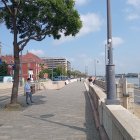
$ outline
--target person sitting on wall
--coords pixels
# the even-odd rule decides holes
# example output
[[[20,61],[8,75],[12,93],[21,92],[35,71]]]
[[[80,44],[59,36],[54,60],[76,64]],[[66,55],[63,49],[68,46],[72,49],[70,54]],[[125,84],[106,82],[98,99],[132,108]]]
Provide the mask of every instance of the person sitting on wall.
[[[92,82],[92,78],[91,75],[88,79],[89,82]]]

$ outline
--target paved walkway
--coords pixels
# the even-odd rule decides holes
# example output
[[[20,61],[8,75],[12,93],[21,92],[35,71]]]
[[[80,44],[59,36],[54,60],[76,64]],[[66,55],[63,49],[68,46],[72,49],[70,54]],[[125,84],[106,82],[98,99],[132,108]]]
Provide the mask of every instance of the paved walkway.
[[[83,82],[75,82],[66,86],[60,90],[51,90],[41,91],[35,94],[34,94],[33,98],[35,102],[34,104],[28,106],[24,104],[24,96],[20,96],[19,101],[23,103],[24,107],[22,111],[0,111],[0,140],[99,140],[99,136],[97,131],[96,131],[91,110],[85,88]]]

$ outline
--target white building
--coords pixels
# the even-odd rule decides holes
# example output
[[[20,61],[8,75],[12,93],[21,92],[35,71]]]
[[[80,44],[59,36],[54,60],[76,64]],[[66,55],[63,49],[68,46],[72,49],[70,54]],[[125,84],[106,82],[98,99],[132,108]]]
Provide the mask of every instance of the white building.
[[[59,66],[63,66],[61,67],[65,68],[66,73],[68,70],[71,70],[71,63],[66,59],[62,57],[42,57],[44,58],[40,58],[47,64],[48,68],[48,69],[52,70],[53,67],[53,69],[58,67]]]

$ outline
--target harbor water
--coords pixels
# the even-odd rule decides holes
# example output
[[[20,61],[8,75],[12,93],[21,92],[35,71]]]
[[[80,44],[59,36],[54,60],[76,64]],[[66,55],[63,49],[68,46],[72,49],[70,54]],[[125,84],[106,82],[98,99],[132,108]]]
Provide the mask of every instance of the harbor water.
[[[140,78],[127,78],[127,82],[129,83],[133,83],[135,86],[136,87],[140,87]],[[115,80],[118,81],[120,79],[118,78]]]

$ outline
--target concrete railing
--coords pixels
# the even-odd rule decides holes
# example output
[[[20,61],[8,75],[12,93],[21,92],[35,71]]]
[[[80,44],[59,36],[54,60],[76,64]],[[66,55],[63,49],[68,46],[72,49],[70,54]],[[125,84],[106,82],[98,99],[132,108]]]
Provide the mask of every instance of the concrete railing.
[[[123,107],[124,106],[118,105],[106,105],[105,102],[106,98],[106,94],[99,88],[95,85],[90,85],[89,88],[89,93],[91,96],[93,103],[94,101],[94,106],[96,113],[99,119],[99,126],[103,126],[110,140],[139,140],[140,138],[140,119]]]
[[[49,81],[45,82],[35,82],[31,83],[31,85],[35,85],[35,90],[38,91],[36,90],[47,89],[59,89],[65,86],[65,81]],[[7,89],[10,88],[8,89],[12,88],[13,84],[14,83],[0,83],[0,89]]]
[[[40,89],[60,89],[64,87],[65,85],[65,81],[49,81],[45,82],[41,82],[40,85]]]
[[[70,83],[75,82],[78,80],[76,79],[70,79],[72,80],[62,81],[52,81],[38,82],[33,82],[30,84],[35,85],[35,90],[38,91],[36,90],[47,89],[60,89],[64,87],[65,85]],[[13,84],[14,83],[9,83],[11,82],[7,83],[0,83],[0,89],[3,89],[12,88]],[[23,84],[24,86],[24,83]]]
[[[120,101],[120,105],[121,105],[133,113],[134,113],[134,84],[130,83],[127,83],[127,82],[126,78],[119,78],[121,79],[117,82],[116,83],[116,95],[117,97]],[[106,85],[105,81],[100,80],[96,80],[95,83],[96,85],[100,87],[106,91]]]
[[[95,80],[95,84],[102,88],[106,91],[106,82],[102,80]]]

